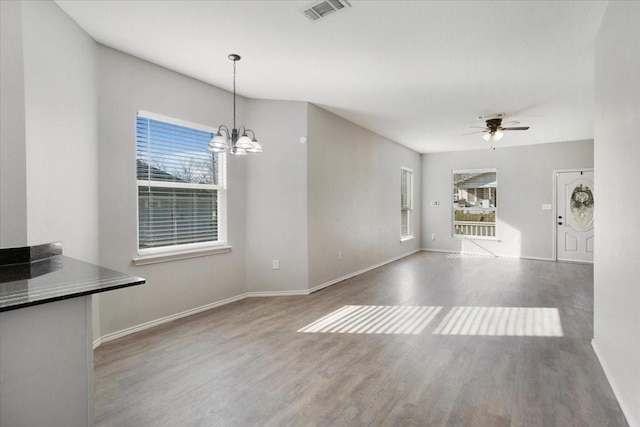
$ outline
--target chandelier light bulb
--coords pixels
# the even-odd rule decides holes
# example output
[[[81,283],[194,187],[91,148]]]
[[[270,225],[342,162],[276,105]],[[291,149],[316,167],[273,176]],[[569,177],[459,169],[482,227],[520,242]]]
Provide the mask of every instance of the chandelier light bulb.
[[[252,141],[253,146],[250,148],[246,149],[247,152],[254,153],[259,153],[263,152],[262,146],[258,143],[258,141],[254,138]]]
[[[236,146],[229,152],[229,154],[242,156],[243,155],[247,155],[247,151],[244,149],[240,148]]]
[[[249,137],[245,131],[240,138],[238,140],[236,144],[237,147],[246,150],[252,148],[254,145],[252,141]]]

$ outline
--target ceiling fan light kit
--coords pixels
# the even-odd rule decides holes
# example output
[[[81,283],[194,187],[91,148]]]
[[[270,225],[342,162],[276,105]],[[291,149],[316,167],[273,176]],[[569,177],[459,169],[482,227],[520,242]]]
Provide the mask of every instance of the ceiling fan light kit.
[[[503,131],[498,130],[494,132],[485,132],[482,138],[486,141],[499,141],[504,135]]]

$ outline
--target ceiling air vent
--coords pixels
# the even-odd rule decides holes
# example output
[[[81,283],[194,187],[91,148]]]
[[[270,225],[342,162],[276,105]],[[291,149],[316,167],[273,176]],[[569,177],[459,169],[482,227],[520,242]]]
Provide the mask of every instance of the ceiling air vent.
[[[301,10],[304,15],[312,21],[317,21],[333,13],[341,10],[350,7],[350,4],[345,0],[323,0],[321,1],[315,2]]]

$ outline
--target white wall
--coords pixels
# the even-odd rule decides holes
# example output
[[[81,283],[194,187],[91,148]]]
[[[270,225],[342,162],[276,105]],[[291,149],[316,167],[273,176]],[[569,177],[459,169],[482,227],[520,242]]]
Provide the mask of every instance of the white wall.
[[[313,105],[309,105],[308,118],[308,191],[309,287],[313,288],[360,270],[408,253],[420,248],[421,167],[419,154]],[[400,243],[400,171],[403,166],[414,169],[414,203],[413,228],[416,238]],[[337,251],[342,252],[342,260],[337,259]]]
[[[23,28],[27,182],[27,240],[29,245],[61,241],[66,255],[94,263],[98,261],[98,253],[97,94],[95,74],[95,42],[53,2],[22,2]]]
[[[593,168],[593,141],[588,140],[514,147],[428,154],[422,155],[423,195],[422,242],[424,248],[432,250],[540,259],[552,259],[554,246],[553,233],[555,223],[552,210],[542,210],[542,204],[553,204],[553,169]],[[456,170],[497,168],[498,192],[497,228],[499,241],[471,240],[452,237],[452,206],[453,200],[452,171]],[[439,207],[430,206],[431,200],[439,200]],[[597,170],[594,178],[598,180]]]
[[[26,156],[25,133],[23,47],[22,38],[22,15],[20,2],[1,2],[0,3],[0,193],[0,247],[18,247],[27,245],[26,196]]]
[[[640,56],[637,51],[640,38],[640,2],[610,2],[596,40],[595,89],[596,93],[595,148],[596,181],[599,197],[595,204],[596,217],[594,283],[594,348],[630,425],[640,427],[640,277],[637,269],[640,264],[640,229],[636,224],[640,208],[637,185],[640,180],[640,78]]]
[[[308,286],[307,235],[307,146],[300,143],[300,138],[307,133],[307,103],[261,100],[248,100],[246,124],[255,130],[264,150],[262,154],[246,155],[247,169],[247,263],[246,267],[248,291],[255,292],[307,291]],[[272,260],[279,260],[280,270],[272,270]]]
[[[102,294],[100,298],[100,320],[102,336],[128,328],[246,293],[245,269],[246,179],[246,158],[228,157],[228,240],[233,249],[228,253],[136,267],[131,262],[137,254],[137,197],[135,151],[135,126],[136,114],[139,109],[213,127],[232,121],[232,97],[230,93],[147,62],[103,46],[98,46],[99,126],[99,149],[100,263],[106,267],[143,277],[148,280],[145,285]],[[242,119],[245,100],[239,97],[238,117]]]

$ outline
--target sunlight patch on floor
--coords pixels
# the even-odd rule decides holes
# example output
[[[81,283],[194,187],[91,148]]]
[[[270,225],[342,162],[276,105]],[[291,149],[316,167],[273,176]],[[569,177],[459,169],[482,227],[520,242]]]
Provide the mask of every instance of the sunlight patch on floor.
[[[436,328],[433,333],[439,335],[468,335],[491,336],[526,336],[563,337],[563,332],[558,308],[523,307],[453,307]]]
[[[316,333],[347,333],[370,334],[410,334],[415,335],[420,334],[440,311],[443,307],[437,306],[375,306],[347,305],[302,328],[297,332]]]
[[[487,254],[474,254],[466,253],[468,254],[462,253],[452,253],[447,255],[448,260],[449,259],[459,259],[480,258],[484,259],[491,258],[496,258],[496,256]]]

